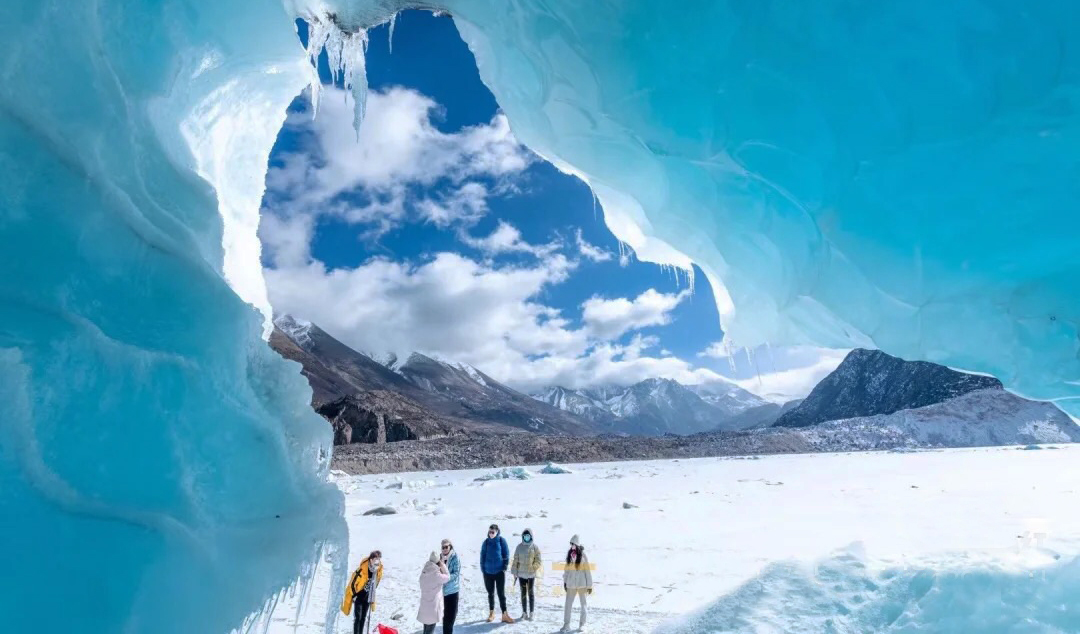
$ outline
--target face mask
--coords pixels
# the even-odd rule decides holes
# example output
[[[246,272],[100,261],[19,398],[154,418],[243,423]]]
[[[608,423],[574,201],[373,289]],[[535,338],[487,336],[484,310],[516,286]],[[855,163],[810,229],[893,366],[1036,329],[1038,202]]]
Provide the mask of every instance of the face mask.
[[[371,559],[373,560],[369,560],[369,567],[372,569],[377,569],[380,564],[380,560],[376,559]]]
[[[530,543],[532,541],[532,537],[529,535],[524,535],[523,537],[523,541],[526,543]]]

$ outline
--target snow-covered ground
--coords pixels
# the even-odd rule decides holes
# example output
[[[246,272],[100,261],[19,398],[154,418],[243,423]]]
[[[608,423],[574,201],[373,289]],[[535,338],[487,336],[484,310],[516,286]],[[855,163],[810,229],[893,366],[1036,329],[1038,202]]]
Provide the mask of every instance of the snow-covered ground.
[[[1036,451],[1016,447],[888,453],[826,454],[570,465],[572,474],[544,474],[532,467],[530,480],[475,480],[495,470],[439,472],[340,478],[351,537],[350,566],[375,547],[383,552],[386,571],[375,619],[406,632],[419,632],[417,578],[425,558],[445,536],[454,542],[464,564],[459,632],[552,633],[561,626],[560,576],[550,564],[564,555],[571,535],[580,534],[596,570],[589,631],[598,634],[652,631],[665,622],[663,632],[852,632],[885,631],[1080,632],[1080,616],[1074,596],[1080,585],[1080,475],[1080,447],[1065,445]],[[480,545],[491,522],[500,524],[512,550],[523,528],[531,528],[544,555],[546,574],[539,587],[536,621],[503,626],[483,623],[487,608],[478,562]],[[313,583],[310,601],[294,625],[296,603],[283,602],[274,615],[270,632],[321,633],[330,574],[322,569]],[[399,509],[395,516],[362,516],[365,511],[385,504]],[[509,591],[510,615],[521,616],[517,592]],[[340,618],[337,632],[351,632],[351,618]],[[963,615],[944,616],[959,604]]]

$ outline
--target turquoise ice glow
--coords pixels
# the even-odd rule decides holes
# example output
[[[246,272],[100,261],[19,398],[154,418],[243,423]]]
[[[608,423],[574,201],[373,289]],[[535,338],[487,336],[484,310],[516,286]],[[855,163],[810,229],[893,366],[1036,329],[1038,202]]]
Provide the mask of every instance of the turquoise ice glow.
[[[40,620],[61,602],[84,632],[215,632],[238,624],[311,566],[321,543],[341,543],[341,497],[324,479],[330,432],[305,406],[303,379],[259,342],[259,316],[239,298],[267,311],[255,235],[267,156],[288,104],[313,75],[292,28],[297,15],[322,26],[361,89],[363,30],[407,5],[450,10],[477,57],[479,68],[522,142],[593,185],[612,229],[644,258],[682,266],[699,263],[716,288],[726,331],[734,343],[874,344],[891,353],[996,374],[1012,389],[1080,411],[1080,151],[1080,4],[1069,0],[858,3],[846,1],[582,2],[578,0],[453,0],[415,3],[381,0],[255,0],[62,3],[9,0],[0,7],[9,34],[0,45],[0,403],[0,531],[9,586],[0,596],[0,619],[10,631],[46,631]],[[83,587],[83,592],[46,592],[56,582]]]
[[[840,347],[873,345],[900,356],[993,373],[1014,390],[1041,399],[1078,399],[1080,390],[1080,5],[1070,2],[985,1],[881,3],[762,1],[692,2],[659,13],[653,3],[450,0],[439,4],[450,11],[519,139],[544,156],[586,178],[600,197],[610,228],[647,258],[681,265],[692,259],[728,292],[719,292],[725,330],[734,345],[809,343]],[[331,0],[304,4],[300,12],[316,18],[331,11],[347,29],[378,21],[401,3]],[[1059,403],[1078,414],[1080,402]]]

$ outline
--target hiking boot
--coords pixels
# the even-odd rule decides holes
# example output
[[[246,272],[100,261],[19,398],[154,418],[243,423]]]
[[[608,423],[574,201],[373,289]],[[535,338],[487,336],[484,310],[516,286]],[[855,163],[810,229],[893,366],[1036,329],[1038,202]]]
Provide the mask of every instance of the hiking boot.
[[[534,612],[530,611],[526,616],[527,620],[532,621],[534,618]]]
[[[489,615],[487,619],[487,622],[493,622],[495,618],[495,613],[493,610],[489,612]]]
[[[501,619],[502,623],[514,623],[514,621],[509,615],[506,611],[502,613],[502,617]]]

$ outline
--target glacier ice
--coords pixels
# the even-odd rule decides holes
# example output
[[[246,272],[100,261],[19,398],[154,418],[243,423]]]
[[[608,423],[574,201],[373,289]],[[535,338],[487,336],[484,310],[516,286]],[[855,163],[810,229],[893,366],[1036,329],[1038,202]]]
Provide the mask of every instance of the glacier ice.
[[[284,362],[260,340],[266,321],[249,302],[266,308],[255,235],[267,157],[288,103],[311,76],[288,15],[279,4],[158,2],[43,3],[33,0],[0,2],[0,21],[10,28],[0,48],[0,528],[5,584],[0,596],[0,621],[5,632],[223,632],[259,623],[258,608],[271,606],[280,593],[300,590],[315,565],[343,565],[347,541],[340,492],[326,481],[331,437],[326,424],[309,410],[310,393],[296,366]]]
[[[363,30],[410,6],[450,11],[520,140],[593,187],[610,227],[640,258],[707,272],[731,342],[745,348],[764,342],[837,346],[874,345],[895,354],[994,374],[1011,388],[1080,413],[1080,212],[1080,4],[1067,0],[874,3],[727,0],[693,1],[658,10],[656,3],[559,0],[283,0],[41,2],[9,0],[0,9],[9,34],[0,45],[0,478],[0,530],[9,585],[0,596],[0,620],[12,631],[43,631],[39,618],[55,606],[54,582],[78,583],[83,592],[63,593],[63,607],[86,632],[210,632],[258,621],[247,617],[316,563],[321,546],[342,539],[341,496],[325,481],[330,433],[308,410],[302,378],[260,344],[270,320],[256,234],[266,161],[289,102],[314,76],[291,23],[296,16],[321,25],[354,91],[363,93]]]

